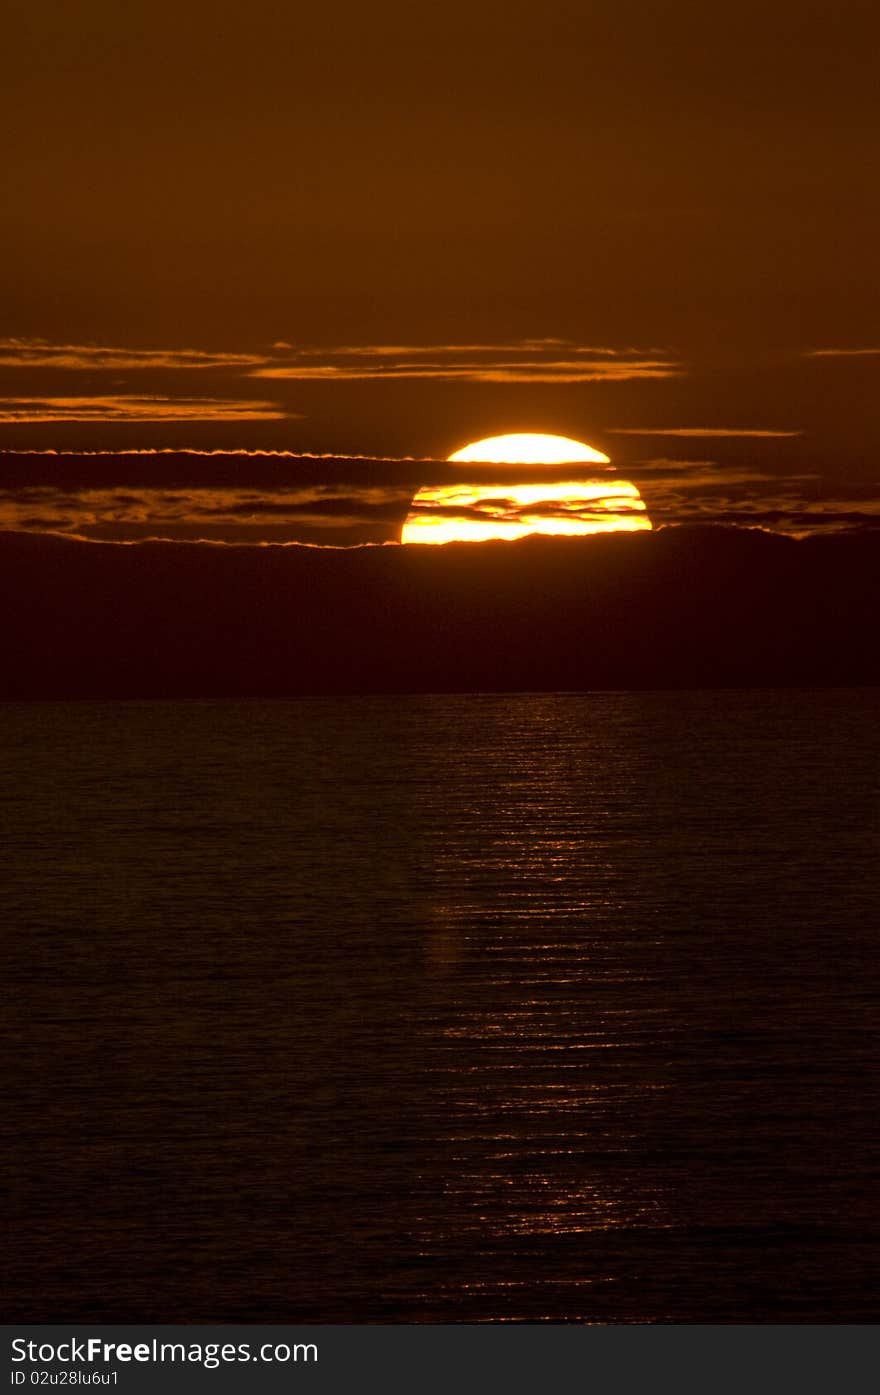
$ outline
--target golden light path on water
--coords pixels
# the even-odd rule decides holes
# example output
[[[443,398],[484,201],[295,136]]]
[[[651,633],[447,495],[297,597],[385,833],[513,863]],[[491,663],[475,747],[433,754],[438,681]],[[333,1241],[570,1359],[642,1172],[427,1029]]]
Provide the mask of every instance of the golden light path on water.
[[[534,534],[557,536],[579,536],[616,531],[650,530],[651,524],[636,486],[609,473],[603,477],[538,483],[485,478],[481,482],[422,487],[416,494],[401,534],[401,542],[436,544],[457,541],[513,540]],[[450,463],[535,466],[587,464],[610,466],[609,458],[584,443],[560,436],[525,433],[483,439],[468,445],[449,456]]]

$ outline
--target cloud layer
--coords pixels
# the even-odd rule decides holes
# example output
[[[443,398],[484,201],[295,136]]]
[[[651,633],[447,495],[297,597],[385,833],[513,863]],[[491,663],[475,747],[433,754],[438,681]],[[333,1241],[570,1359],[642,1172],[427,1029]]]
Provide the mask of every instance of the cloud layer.
[[[138,452],[110,453],[0,453],[0,528],[65,533],[93,539],[199,538],[217,542],[303,542],[332,545],[397,542],[416,494],[431,513],[452,505],[460,513],[461,499],[450,500],[449,488],[470,489],[469,507],[480,501],[510,517],[511,508],[569,520],[571,509],[555,492],[564,483],[572,493],[571,466],[542,467],[537,485],[519,467],[501,466],[464,467],[431,460],[301,456],[282,452]],[[652,525],[722,522],[800,535],[820,531],[876,528],[880,522],[880,489],[872,484],[833,485],[814,472],[791,467],[783,474],[756,465],[726,465],[716,461],[651,458],[626,466],[625,478],[637,487]],[[624,481],[623,472],[605,472],[601,491],[615,491]],[[589,514],[597,512],[584,490],[580,497]]]
[[[294,345],[281,339],[262,351],[216,351],[188,348],[134,348],[110,344],[54,343],[42,338],[8,337],[0,340],[0,425],[66,423],[269,421],[302,416],[281,385],[379,382],[566,385],[662,380],[681,376],[682,366],[665,351],[599,347],[558,339],[523,340],[505,344],[454,344]],[[277,384],[278,401],[252,400],[253,380]],[[195,374],[211,391],[193,394],[191,384]]]
[[[345,346],[329,349],[297,348],[283,344],[277,346],[280,360],[249,370],[253,378],[304,381],[355,381],[384,380],[461,381],[480,383],[578,383],[672,378],[680,375],[683,367],[663,351],[648,352],[581,345],[565,339],[525,340],[506,345],[445,344],[432,346]]]

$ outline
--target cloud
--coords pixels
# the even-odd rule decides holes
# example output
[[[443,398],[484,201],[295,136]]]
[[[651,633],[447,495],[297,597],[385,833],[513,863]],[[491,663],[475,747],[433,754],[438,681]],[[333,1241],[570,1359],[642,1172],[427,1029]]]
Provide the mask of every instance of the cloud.
[[[302,381],[350,381],[381,380],[464,381],[478,383],[542,383],[567,384],[606,381],[627,381],[635,379],[664,379],[677,376],[676,370],[658,361],[635,361],[625,364],[567,361],[551,361],[492,365],[472,364],[450,365],[435,363],[412,365],[399,362],[360,368],[331,365],[307,365],[276,366],[254,370],[250,376],[262,379]]]
[[[876,541],[830,534],[799,542],[751,528],[675,528],[560,543],[548,537],[486,547],[314,549],[295,547],[212,547],[163,543],[126,547],[12,533],[0,534],[0,570],[4,592],[25,600],[2,611],[3,651],[15,657],[0,670],[3,698],[244,698],[363,692],[595,691],[602,689],[855,685],[880,681],[880,656],[873,635],[877,605]]]
[[[556,338],[532,338],[503,343],[446,343],[431,345],[384,344],[335,346],[331,348],[312,346],[296,346],[285,341],[277,341],[272,348],[291,350],[301,357],[363,358],[441,356],[518,354],[537,351],[544,352],[565,350],[574,353],[610,358],[643,356],[645,351],[630,348],[622,349],[608,346],[578,345],[572,341]],[[651,355],[665,355],[665,349],[650,349]]]
[[[705,460],[658,459],[638,462],[626,468],[629,473],[637,475],[640,480],[657,480],[674,481],[690,489],[706,487],[712,488],[733,483],[754,482],[765,487],[769,484],[778,484],[780,477],[778,472],[771,472],[751,466]],[[801,480],[815,479],[815,474],[799,473],[785,477]]]
[[[650,528],[643,505],[634,484],[608,476],[600,480],[569,480],[550,484],[546,482],[511,485],[501,492],[491,486],[460,484],[424,488],[417,493],[408,514],[403,539],[408,542],[443,543],[454,540],[481,540],[522,537],[534,532],[569,536],[611,531]]]
[[[689,510],[665,513],[663,517],[664,526],[679,526],[701,521],[715,525],[763,529],[801,539],[822,532],[859,532],[872,533],[880,531],[880,513],[857,510],[817,509],[800,509],[795,506],[771,508],[761,507],[757,503],[751,508],[715,508],[701,519]]]
[[[692,427],[677,427],[675,428],[607,428],[607,434],[633,436],[693,438],[795,438],[804,434],[799,430],[778,430],[751,428]]]
[[[567,340],[520,340],[509,344],[373,345],[294,348],[274,361],[250,369],[248,376],[264,379],[335,382],[376,380],[495,383],[548,383],[553,384],[681,377],[682,367],[663,352],[583,346]]]
[[[293,345],[281,338],[263,351],[216,351],[188,348],[129,348],[123,346],[51,342],[42,338],[0,338],[0,365],[5,393],[0,398],[0,425],[63,423],[273,421],[297,417],[280,404],[261,400],[236,400],[234,383],[253,386],[253,380],[309,384],[384,381],[423,383],[543,384],[557,385],[675,378],[683,371],[664,351],[584,345],[560,339],[528,339],[505,344],[391,344]],[[191,391],[193,371],[210,387],[197,397]],[[75,390],[77,375],[87,374],[81,394]]]
[[[396,541],[407,515],[426,521],[470,517],[511,527],[526,521],[533,523],[592,524],[598,529],[645,511],[633,485],[609,477],[600,481],[547,482],[506,485],[437,485],[415,491],[394,485],[312,484],[262,491],[252,488],[80,488],[41,486],[0,490],[0,528],[68,533],[87,538],[172,538],[200,536],[224,540],[320,540],[333,544],[347,531],[355,541]]]
[[[0,529],[63,533],[85,538],[115,540],[201,538],[219,541],[321,541],[335,544],[346,531],[352,535],[351,541],[395,541],[412,497],[412,489],[351,485],[311,485],[266,491],[242,488],[70,489],[47,485],[0,490]]]
[[[880,490],[875,486],[847,486],[837,491],[826,486],[817,473],[772,474],[755,470],[726,469],[701,461],[696,469],[666,460],[632,471],[640,483],[651,516],[658,525],[706,522],[764,528],[798,537],[835,528],[872,528],[880,524]]]
[[[229,421],[262,421],[289,418],[293,415],[271,402],[199,397],[87,395],[76,396],[0,398],[0,423],[9,424],[67,422],[155,422],[188,421],[222,422]]]
[[[505,344],[457,344],[417,345],[395,344],[316,346],[297,346],[279,338],[266,352],[217,352],[194,349],[145,349],[89,344],[54,344],[42,338],[0,338],[0,367],[81,371],[135,371],[150,370],[238,372],[253,377],[299,381],[341,381],[377,379],[494,382],[577,382],[680,377],[681,367],[665,351],[583,345],[557,338],[527,339]]]
[[[591,517],[617,511],[616,493],[627,480],[613,471],[601,472],[601,478],[572,481],[571,466],[540,470],[540,482],[523,478],[522,470],[500,467],[471,472],[463,482],[461,468],[443,461],[305,456],[284,453],[168,451],[55,453],[0,451],[0,528],[72,533],[93,538],[206,537],[216,541],[301,541],[330,545],[396,541],[409,513],[468,516],[475,507],[486,521],[516,521],[515,514],[567,520],[580,510]],[[872,484],[830,483],[815,473],[770,471],[751,466],[657,458],[627,468],[626,477],[638,489],[654,527],[687,522],[727,522],[791,533],[875,526],[880,514],[880,487]],[[421,490],[417,510],[410,506]]]
[[[0,488],[17,489],[44,486],[65,489],[179,489],[248,488],[264,494],[280,489],[328,486],[357,487],[396,487],[410,494],[434,477],[461,480],[461,468],[428,459],[300,454],[279,450],[203,450],[137,449],[69,451],[43,450],[0,451]],[[553,469],[542,468],[542,478],[553,478]],[[493,478],[504,477],[504,467],[492,471]],[[507,467],[507,475],[522,474]]]
[[[828,348],[807,351],[804,356],[810,358],[836,358],[871,357],[880,356],[880,348],[858,348],[854,349],[844,348]]]
[[[70,370],[104,370],[123,371],[153,369],[192,370],[246,368],[266,362],[265,356],[249,353],[219,353],[190,349],[136,349],[88,344],[53,344],[43,338],[0,338],[0,367],[48,368]]]

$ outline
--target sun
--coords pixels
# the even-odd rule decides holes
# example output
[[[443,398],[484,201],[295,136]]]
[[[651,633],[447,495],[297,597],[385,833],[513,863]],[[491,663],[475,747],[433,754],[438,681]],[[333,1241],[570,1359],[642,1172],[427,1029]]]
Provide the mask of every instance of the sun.
[[[517,467],[514,478],[510,471],[486,470],[476,482],[423,486],[414,498],[400,537],[403,543],[436,544],[459,541],[513,540],[534,534],[578,536],[617,531],[650,530],[652,526],[636,485],[613,474],[609,457],[585,443],[564,436],[534,433],[498,435],[473,442],[448,456],[449,463]],[[590,465],[604,468],[600,478],[554,478],[539,482],[521,479],[520,467],[562,467]]]
[[[534,433],[519,433],[484,438],[469,444],[447,457],[450,462],[469,462],[547,465],[574,463],[610,464],[609,457],[584,443],[564,436]]]

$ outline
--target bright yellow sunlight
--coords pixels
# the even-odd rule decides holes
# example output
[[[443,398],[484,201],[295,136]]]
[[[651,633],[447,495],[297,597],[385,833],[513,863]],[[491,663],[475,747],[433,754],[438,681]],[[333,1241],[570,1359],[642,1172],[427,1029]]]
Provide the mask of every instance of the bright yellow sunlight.
[[[400,538],[403,543],[441,544],[456,541],[514,540],[533,534],[556,536],[579,536],[616,531],[650,530],[651,524],[636,486],[609,473],[598,479],[573,479],[541,483],[510,481],[508,473],[493,481],[490,474],[481,483],[425,486],[415,496]],[[584,443],[555,435],[517,434],[482,439],[449,456],[450,463],[501,464],[529,466],[572,464],[610,465],[609,458]]]
[[[579,463],[610,464],[609,457],[587,445],[574,439],[556,435],[532,433],[502,435],[482,439],[467,445],[447,458],[452,462],[471,462],[525,464],[552,464]]]

